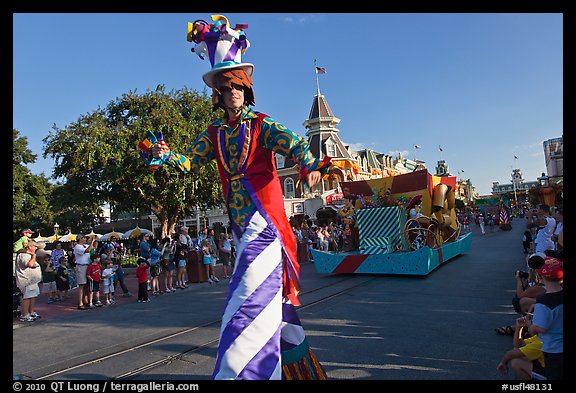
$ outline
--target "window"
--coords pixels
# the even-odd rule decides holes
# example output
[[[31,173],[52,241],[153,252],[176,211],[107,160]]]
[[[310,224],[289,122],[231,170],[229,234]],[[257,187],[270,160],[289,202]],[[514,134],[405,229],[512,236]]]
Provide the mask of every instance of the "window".
[[[277,169],[281,169],[284,168],[285,162],[285,157],[281,155],[276,153],[275,155],[276,167]]]
[[[331,157],[335,157],[336,155],[336,148],[335,144],[330,141],[327,141],[326,146],[326,152],[327,156]]]
[[[286,178],[284,182],[284,194],[285,198],[294,198],[295,196],[294,184],[294,180],[291,178]]]

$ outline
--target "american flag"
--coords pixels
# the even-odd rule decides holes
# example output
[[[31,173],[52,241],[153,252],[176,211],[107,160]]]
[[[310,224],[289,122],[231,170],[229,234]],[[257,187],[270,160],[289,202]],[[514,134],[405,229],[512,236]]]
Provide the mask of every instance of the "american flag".
[[[420,149],[420,146],[415,144],[414,147],[416,149]]]
[[[322,67],[315,66],[317,74],[326,74],[326,68]]]
[[[502,208],[500,211],[500,224],[505,224],[509,223],[509,219],[508,214],[506,210],[507,209]]]
[[[441,152],[444,150],[440,147],[442,146],[438,146],[439,151]]]

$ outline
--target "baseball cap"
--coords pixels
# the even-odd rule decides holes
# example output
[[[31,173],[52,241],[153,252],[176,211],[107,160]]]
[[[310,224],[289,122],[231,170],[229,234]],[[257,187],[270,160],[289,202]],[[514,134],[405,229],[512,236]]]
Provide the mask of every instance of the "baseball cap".
[[[23,234],[29,233],[31,234],[35,233],[29,228],[27,228],[23,230],[22,233]]]
[[[540,276],[544,278],[559,279],[563,278],[563,263],[554,258],[550,258],[552,259],[547,260],[545,264],[537,271]]]

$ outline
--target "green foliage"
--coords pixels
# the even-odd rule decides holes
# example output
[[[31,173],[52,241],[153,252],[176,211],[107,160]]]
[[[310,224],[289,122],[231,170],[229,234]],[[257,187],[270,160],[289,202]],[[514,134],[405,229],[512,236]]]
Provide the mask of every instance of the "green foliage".
[[[28,227],[45,235],[47,235],[52,232],[53,212],[51,208],[51,198],[53,187],[45,176],[41,175],[40,176],[31,174],[26,165],[36,162],[36,156],[28,148],[28,142],[26,137],[21,137],[19,130],[13,129],[13,236],[14,240],[21,236],[21,230]]]
[[[173,151],[184,153],[192,144],[197,137],[216,117],[206,92],[202,94],[185,88],[167,93],[160,84],[154,91],[148,91],[142,95],[130,92],[110,102],[107,107],[82,116],[75,122],[62,129],[55,128],[44,140],[45,145],[44,156],[55,159],[54,176],[66,178],[66,183],[58,193],[58,207],[61,211],[81,217],[81,231],[86,231],[89,226],[93,226],[100,206],[107,201],[114,210],[140,211],[145,214],[152,210],[163,225],[163,236],[173,228],[178,219],[200,204],[211,207],[222,202],[222,193],[215,165],[206,166],[199,174],[185,174],[166,165],[153,172],[149,171],[139,153],[138,143],[144,138],[147,130],[162,131],[165,139]]]

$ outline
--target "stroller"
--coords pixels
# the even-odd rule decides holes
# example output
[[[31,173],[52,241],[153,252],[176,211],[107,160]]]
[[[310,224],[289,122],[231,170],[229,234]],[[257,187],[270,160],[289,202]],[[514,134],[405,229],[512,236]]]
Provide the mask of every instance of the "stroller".
[[[16,277],[13,276],[13,315],[14,317],[18,317],[20,316],[20,312],[19,308],[21,302],[22,294],[20,290],[16,284]]]

